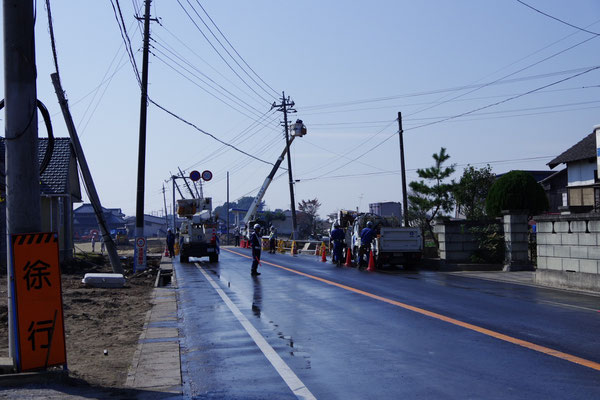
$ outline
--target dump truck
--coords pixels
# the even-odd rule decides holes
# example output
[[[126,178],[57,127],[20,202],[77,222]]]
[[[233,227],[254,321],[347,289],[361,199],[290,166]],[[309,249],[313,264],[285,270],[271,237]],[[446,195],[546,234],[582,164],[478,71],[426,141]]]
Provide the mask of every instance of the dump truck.
[[[188,264],[190,256],[198,258],[208,256],[210,262],[218,262],[219,254],[219,247],[217,233],[218,224],[212,215],[212,198],[181,199],[177,201],[177,212],[179,216],[185,218],[180,227],[180,261]]]
[[[406,268],[412,267],[420,261],[422,253],[423,247],[422,237],[420,228],[410,227],[401,227],[398,217],[383,217],[369,213],[357,215],[354,221],[352,231],[351,248],[353,259],[357,266],[365,266],[368,261],[368,250],[372,250],[376,267],[380,268],[386,265],[401,265]],[[365,256],[361,257],[360,250],[361,242],[360,233],[366,226],[368,221],[372,221],[375,232],[375,238],[371,244],[371,248],[367,250]]]

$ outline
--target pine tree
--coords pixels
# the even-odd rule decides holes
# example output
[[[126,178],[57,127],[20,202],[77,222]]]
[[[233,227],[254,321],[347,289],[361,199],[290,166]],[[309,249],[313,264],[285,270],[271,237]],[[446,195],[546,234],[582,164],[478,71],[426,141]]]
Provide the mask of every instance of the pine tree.
[[[452,209],[454,203],[452,193],[455,184],[454,181],[444,182],[455,172],[455,166],[453,165],[447,167],[443,164],[451,157],[446,153],[446,149],[442,147],[439,153],[431,155],[436,163],[433,166],[425,169],[418,169],[417,173],[421,179],[420,181],[414,181],[409,184],[412,191],[408,196],[409,202],[409,218],[412,219],[412,223],[429,232],[438,246],[438,241],[433,234],[432,220],[441,213],[449,213]]]

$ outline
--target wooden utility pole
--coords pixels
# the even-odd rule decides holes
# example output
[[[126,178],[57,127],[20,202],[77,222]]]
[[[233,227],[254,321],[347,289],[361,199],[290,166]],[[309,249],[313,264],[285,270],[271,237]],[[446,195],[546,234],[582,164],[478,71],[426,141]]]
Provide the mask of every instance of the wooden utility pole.
[[[401,170],[402,182],[403,204],[404,224],[405,228],[409,226],[408,213],[407,192],[406,183],[406,175],[404,155],[403,131],[402,122],[402,117],[401,112],[398,112],[399,136],[400,148]]]
[[[226,232],[227,244],[228,246],[230,244],[229,235],[230,219],[229,215],[230,201],[229,182],[229,171],[227,171],[227,206],[226,208],[227,216],[226,220],[227,224]]]
[[[6,219],[7,247],[11,245],[10,237],[14,234],[38,232],[41,230],[41,208],[39,179],[36,76],[34,21],[34,2],[18,0],[3,0],[4,49],[5,128],[5,168],[6,190]],[[8,284],[9,353],[15,363],[17,354],[14,322],[13,297],[13,284]],[[12,264],[12,252],[7,248],[7,271],[8,283],[13,281]]]
[[[163,184],[162,190],[163,194],[164,206],[165,217],[167,229],[169,228],[168,213],[167,207],[165,190],[164,183]]]
[[[144,270],[146,267],[145,263],[146,241],[143,240],[144,248],[138,248],[138,238],[145,238],[144,229],[144,206],[145,184],[145,167],[146,145],[146,131],[147,113],[148,95],[147,91],[148,83],[148,69],[149,47],[150,25],[150,10],[151,0],[145,0],[144,28],[143,53],[141,90],[140,113],[139,143],[138,154],[138,168],[137,187],[136,210],[136,226],[135,230],[136,244],[136,251],[144,251],[144,256],[137,255],[135,258],[135,270]]]
[[[292,220],[293,229],[292,236],[292,240],[296,239],[297,227],[297,223],[295,207],[294,188],[294,184],[292,172],[289,132],[288,121],[287,114],[297,112],[293,108],[295,104],[294,102],[290,100],[289,95],[286,99],[284,91],[282,93],[281,104],[273,103],[272,108],[278,108],[278,111],[283,112],[284,118],[283,126],[285,130],[286,146],[288,169],[289,182],[291,206]]]
[[[182,170],[178,167],[179,173],[180,173],[180,177],[183,179],[186,186],[187,187],[190,194],[193,200],[195,197],[195,196]]]
[[[112,268],[113,272],[123,274],[124,272],[122,267],[120,261],[115,244],[112,239],[105,219],[103,209],[89,168],[76,130],[60,80],[58,73],[52,73],[51,77],[59,102],[76,156],[92,207],[95,213],[96,219],[104,241]]]

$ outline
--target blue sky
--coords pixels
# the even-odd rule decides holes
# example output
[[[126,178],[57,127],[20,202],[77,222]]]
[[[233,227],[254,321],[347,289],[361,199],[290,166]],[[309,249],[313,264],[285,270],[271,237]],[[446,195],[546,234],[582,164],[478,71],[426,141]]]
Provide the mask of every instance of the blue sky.
[[[269,110],[283,90],[295,101],[297,112],[290,119],[302,118],[309,134],[293,143],[292,158],[297,200],[319,198],[322,216],[340,209],[368,209],[368,203],[401,200],[400,164],[396,117],[399,111],[403,113],[407,175],[408,181],[417,179],[416,169],[431,166],[433,153],[446,146],[459,175],[467,164],[483,166],[488,162],[497,174],[513,169],[548,169],[546,163],[591,132],[599,120],[600,70],[586,71],[600,65],[599,38],[545,16],[513,0],[407,1],[240,1],[154,0],[151,15],[161,21],[153,24],[149,95],[155,101],[205,131],[265,161],[273,163],[284,148],[280,113]],[[62,82],[104,207],[121,207],[129,216],[135,213],[140,90],[129,62],[110,1],[55,1],[51,2]],[[145,212],[158,214],[163,208],[162,185],[178,167],[184,170],[211,170],[215,177],[203,187],[216,205],[226,201],[226,173],[230,170],[230,199],[255,194],[272,167],[226,147],[150,104],[148,111]],[[49,43],[45,2],[37,1],[36,43],[38,97],[50,108],[57,136],[68,136],[49,77],[54,70]],[[600,3],[594,0],[530,0],[525,3],[576,26],[600,33]],[[141,0],[119,0],[137,64],[141,68],[141,36],[134,9],[143,5]],[[283,168],[265,196],[268,208],[289,208],[289,186]],[[236,59],[232,60],[197,17],[198,12]],[[229,47],[199,6],[200,3],[236,51]],[[202,30],[232,67],[227,65],[202,35]],[[165,183],[168,204],[172,198],[170,184]],[[220,94],[198,78],[219,89]]]

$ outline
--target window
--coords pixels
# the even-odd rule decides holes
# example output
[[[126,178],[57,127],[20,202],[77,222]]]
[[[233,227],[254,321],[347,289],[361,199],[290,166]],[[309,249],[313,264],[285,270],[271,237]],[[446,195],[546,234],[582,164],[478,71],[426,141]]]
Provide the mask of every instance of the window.
[[[569,206],[594,206],[594,191],[592,187],[585,187],[583,188],[569,188]]]

